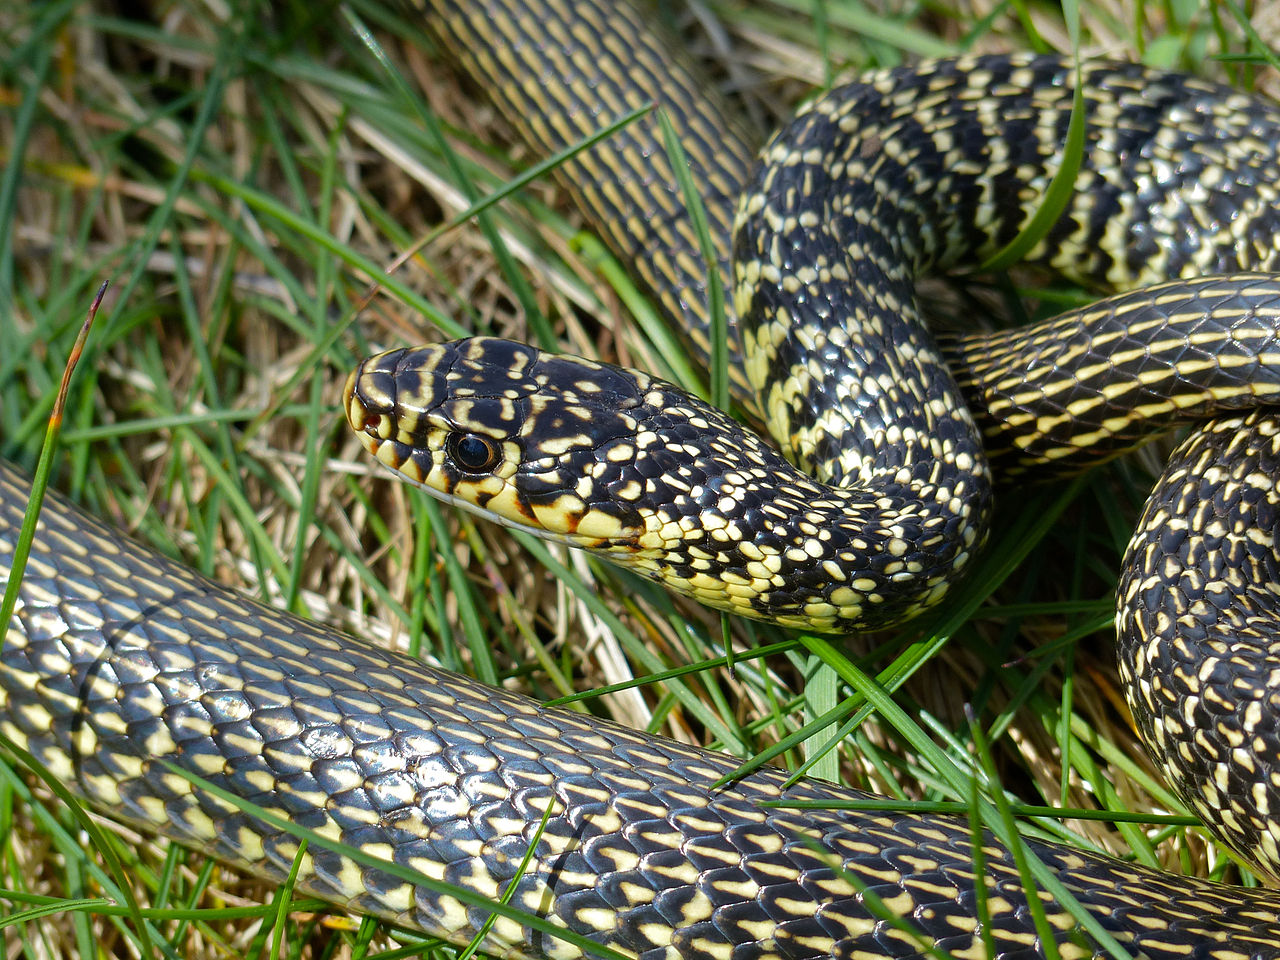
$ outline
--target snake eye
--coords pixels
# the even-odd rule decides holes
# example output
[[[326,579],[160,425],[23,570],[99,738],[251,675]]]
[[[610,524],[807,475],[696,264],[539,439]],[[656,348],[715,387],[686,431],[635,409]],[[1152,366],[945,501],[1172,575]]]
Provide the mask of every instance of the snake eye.
[[[490,471],[500,461],[500,448],[494,440],[473,433],[453,433],[446,438],[445,449],[447,454],[458,467],[467,473],[480,473]]]

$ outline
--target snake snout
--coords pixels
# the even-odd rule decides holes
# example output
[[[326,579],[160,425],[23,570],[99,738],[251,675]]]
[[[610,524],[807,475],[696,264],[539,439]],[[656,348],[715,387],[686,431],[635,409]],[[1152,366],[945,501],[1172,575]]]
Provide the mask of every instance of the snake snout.
[[[342,404],[349,424],[355,432],[363,434],[368,426],[379,418],[370,411],[366,404],[365,399],[358,391],[359,380],[362,370],[363,364],[350,373],[344,387]]]
[[[363,361],[349,376],[344,387],[343,398],[343,409],[349,425],[360,440],[367,452],[377,457],[379,448],[394,438],[396,431],[394,418],[391,414],[394,405],[389,400],[391,395],[375,388],[378,379],[370,376],[366,369],[367,361]]]
[[[437,406],[444,391],[444,379],[455,358],[451,343],[391,350],[363,359],[349,377],[344,388],[343,407],[349,424],[372,453],[380,442],[392,440],[408,445],[431,409]]]

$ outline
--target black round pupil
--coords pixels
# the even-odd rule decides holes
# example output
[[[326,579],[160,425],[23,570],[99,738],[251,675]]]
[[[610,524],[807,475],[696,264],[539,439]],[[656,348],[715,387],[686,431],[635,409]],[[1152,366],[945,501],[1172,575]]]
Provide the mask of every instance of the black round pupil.
[[[486,469],[492,465],[495,459],[495,450],[491,441],[475,435],[466,434],[456,437],[453,447],[453,456],[458,465],[464,469],[478,471]]]

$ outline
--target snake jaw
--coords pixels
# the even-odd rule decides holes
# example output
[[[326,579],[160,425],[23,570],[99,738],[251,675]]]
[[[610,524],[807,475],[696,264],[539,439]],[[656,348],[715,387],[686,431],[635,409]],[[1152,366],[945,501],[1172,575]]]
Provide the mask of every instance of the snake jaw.
[[[443,345],[391,351],[365,360],[346,382],[343,405],[346,417],[367,451],[381,463],[437,498],[504,526],[577,547],[610,551],[632,551],[644,527],[630,512],[611,501],[600,502],[578,495],[579,478],[563,468],[563,461],[578,448],[594,442],[576,428],[575,416],[513,385],[511,371],[538,359],[529,347],[493,338],[477,338]],[[478,441],[493,455],[469,464],[463,451],[466,441]],[[558,441],[541,432],[547,424],[564,434]],[[609,401],[614,410],[626,406],[625,400]]]

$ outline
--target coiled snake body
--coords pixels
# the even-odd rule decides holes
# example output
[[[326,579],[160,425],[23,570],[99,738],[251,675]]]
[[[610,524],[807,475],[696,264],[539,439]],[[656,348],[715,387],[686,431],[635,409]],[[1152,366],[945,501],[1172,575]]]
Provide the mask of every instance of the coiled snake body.
[[[958,817],[761,807],[762,800],[863,801],[865,794],[760,771],[716,789],[736,768],[733,760],[551,709],[382,651],[245,600],[135,545],[56,498],[48,507],[0,664],[0,729],[102,808],[272,877],[288,873],[298,841],[278,826],[199,790],[168,762],[286,819],[460,890],[447,893],[314,842],[302,860],[298,888],[465,943],[488,915],[481,899],[512,892],[512,905],[628,956],[705,958],[919,957],[939,948],[955,956],[1038,957],[1049,935],[1063,957],[1101,956],[1111,937],[1136,957],[1280,958],[1280,896],[1171,876],[1050,843],[1028,840],[1046,920],[1038,927],[1007,839]],[[853,493],[817,488],[749,439],[697,439],[732,424],[647,378],[573,360],[552,360],[503,341],[475,341],[373,361],[349,389],[348,410],[380,457],[476,506],[546,523],[561,537],[608,544],[625,524],[586,483],[564,484],[558,457],[583,430],[582,397],[606,384],[604,409],[635,420],[646,403],[704,460],[747,451],[703,502],[723,532],[691,547],[673,534],[704,513],[657,517],[650,487],[699,485],[647,456],[670,446],[656,428],[602,447],[597,472],[637,510],[647,535],[673,541],[679,564],[647,552],[641,562],[687,584],[728,583],[718,552],[747,549],[741,580],[791,559],[827,570],[795,594],[723,589],[742,609],[834,627],[902,618],[933,601],[981,541],[990,485],[978,433],[939,354],[914,318],[911,278],[917,270],[978,262],[1018,232],[1067,126],[1066,68],[1056,61],[1011,58],[939,64],[922,73],[887,73],[821,101],[765,153],[773,161],[745,202],[737,259],[751,381],[771,386],[764,405],[775,432],[802,439],[801,464]],[[1124,658],[1140,723],[1191,780],[1180,788],[1230,842],[1275,863],[1270,809],[1275,742],[1264,612],[1273,601],[1277,419],[1260,412],[1207,426],[1177,453],[1129,551],[1138,562],[1121,586]],[[1279,283],[1265,275],[1180,283],[1139,292],[1003,341],[957,341],[951,355],[1002,465],[1098,456],[1129,441],[1140,424],[1256,403],[1274,392]],[[1269,268],[1275,250],[1276,110],[1219,88],[1130,67],[1085,70],[1095,125],[1080,200],[1043,242],[1039,258],[1082,279],[1126,285],[1165,275]],[[606,78],[600,99],[616,111],[648,93],[591,43],[641,64],[678,107],[697,84],[649,63],[655,49],[626,11],[552,3],[436,11],[437,23],[490,76],[532,63],[540,93],[503,81],[497,91],[528,117],[545,102],[575,105],[564,79],[586,68]],[[649,249],[646,279],[674,312],[699,312],[701,282],[680,208],[661,194],[647,214],[615,185],[635,180],[615,165],[646,151],[625,138],[619,153],[584,157],[580,189],[614,205],[624,242],[676,239],[672,255]],[[713,223],[727,236],[727,197],[746,180],[739,149],[694,153]],[[484,936],[484,948],[503,956],[577,956],[584,947],[502,917]],[[800,546],[732,533],[743,509],[791,524],[777,500],[755,499],[767,474],[802,508]],[[0,467],[0,569],[8,570],[26,493],[21,477]],[[832,548],[811,515],[831,499],[845,512],[871,489],[870,512]],[[855,288],[857,322],[842,333],[825,325],[829,283]],[[726,143],[697,110],[679,121],[691,143]],[[532,123],[551,146],[577,135],[573,122]],[[505,482],[533,462],[542,500]],[[831,169],[831,137],[855,127],[863,131]],[[626,447],[648,476],[611,475]],[[876,558],[866,571],[841,568],[857,546]],[[974,140],[970,121],[1007,133]],[[1203,639],[1211,658],[1179,663]],[[569,386],[554,402],[531,387]],[[1137,159],[1123,176],[1106,156]]]

